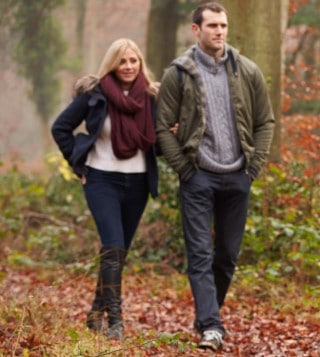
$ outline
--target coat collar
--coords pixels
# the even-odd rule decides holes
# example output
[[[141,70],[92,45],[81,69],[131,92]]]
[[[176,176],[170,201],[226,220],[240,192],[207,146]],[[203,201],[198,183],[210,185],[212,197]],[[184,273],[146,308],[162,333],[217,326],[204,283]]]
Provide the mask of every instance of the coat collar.
[[[96,105],[99,100],[106,102],[107,100],[103,93],[102,93],[99,83],[98,85],[94,87],[90,93],[91,97],[88,102],[90,106],[92,106]]]

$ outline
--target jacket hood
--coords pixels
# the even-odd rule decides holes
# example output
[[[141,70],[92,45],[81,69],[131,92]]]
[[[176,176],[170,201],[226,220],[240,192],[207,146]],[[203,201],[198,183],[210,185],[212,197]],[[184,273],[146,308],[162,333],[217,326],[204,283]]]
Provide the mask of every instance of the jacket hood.
[[[196,75],[198,71],[195,64],[194,57],[194,52],[197,45],[193,45],[183,53],[177,58],[171,62],[171,65],[176,66],[187,72],[191,75],[194,76]],[[228,53],[228,58],[231,62],[233,71],[236,76],[238,71],[237,66],[237,62],[239,55],[239,51],[231,46],[227,44],[225,48]]]
[[[99,78],[94,75],[87,75],[77,80],[74,86],[74,91],[76,95],[87,92],[91,91],[99,82]]]

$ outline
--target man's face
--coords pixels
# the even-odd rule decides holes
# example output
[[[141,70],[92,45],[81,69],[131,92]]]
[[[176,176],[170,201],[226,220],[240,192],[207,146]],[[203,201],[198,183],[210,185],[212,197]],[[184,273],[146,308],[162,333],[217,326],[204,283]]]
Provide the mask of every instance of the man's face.
[[[223,12],[218,13],[207,9],[202,13],[203,20],[200,28],[197,24],[193,23],[192,28],[193,32],[198,39],[199,44],[202,50],[206,53],[216,58],[222,57],[224,51],[224,47],[226,40],[228,32],[228,26],[227,15]]]

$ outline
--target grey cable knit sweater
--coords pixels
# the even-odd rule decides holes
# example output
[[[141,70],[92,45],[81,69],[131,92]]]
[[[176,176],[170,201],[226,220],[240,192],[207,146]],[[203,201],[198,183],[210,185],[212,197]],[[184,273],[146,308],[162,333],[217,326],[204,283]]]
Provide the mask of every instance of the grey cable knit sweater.
[[[194,52],[195,62],[205,89],[206,97],[206,106],[205,111],[207,120],[204,134],[199,147],[198,156],[198,161],[199,167],[212,172],[223,173],[236,171],[244,167],[244,156],[241,152],[239,139],[235,124],[234,117],[230,100],[228,81],[225,65],[228,56],[227,51],[218,63],[210,56],[203,52],[199,46],[196,46]]]

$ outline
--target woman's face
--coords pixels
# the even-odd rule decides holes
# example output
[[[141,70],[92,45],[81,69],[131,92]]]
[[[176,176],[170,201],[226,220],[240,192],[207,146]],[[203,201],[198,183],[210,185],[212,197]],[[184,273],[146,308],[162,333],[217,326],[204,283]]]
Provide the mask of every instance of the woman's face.
[[[127,48],[122,57],[119,65],[115,70],[114,72],[121,85],[122,89],[127,90],[129,89],[136,78],[140,71],[141,64],[139,59],[135,52],[131,49]]]

